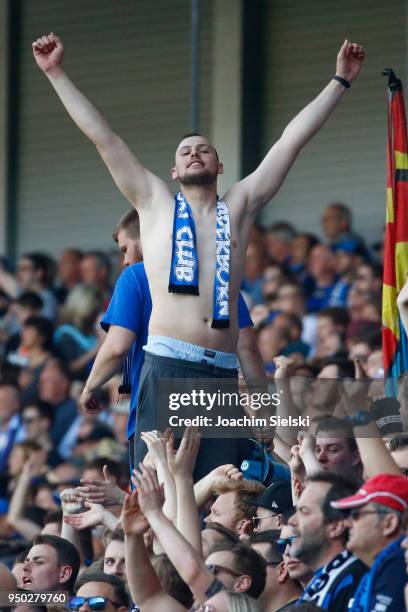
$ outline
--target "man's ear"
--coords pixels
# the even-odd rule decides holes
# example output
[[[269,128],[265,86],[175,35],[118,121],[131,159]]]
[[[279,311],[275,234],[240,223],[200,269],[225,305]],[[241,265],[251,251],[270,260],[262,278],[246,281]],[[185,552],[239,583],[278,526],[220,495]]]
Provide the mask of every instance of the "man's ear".
[[[171,178],[174,180],[178,179],[178,175],[176,167],[173,167],[171,170]]]
[[[336,539],[342,536],[342,535],[347,527],[346,521],[344,520],[339,520],[328,524],[327,528],[327,532],[329,539]]]
[[[60,567],[60,583],[64,583],[70,580],[70,579],[72,575],[72,567],[68,565],[64,565]]]
[[[224,167],[222,163],[218,163],[218,174],[220,175],[224,173]]]
[[[352,459],[352,465],[354,466],[361,465],[361,458],[358,450],[354,450],[352,454],[353,458]]]
[[[233,590],[237,592],[245,593],[246,592],[250,589],[252,582],[252,578],[248,575],[243,575],[236,579]]]
[[[283,561],[277,566],[278,574],[278,582],[281,583],[285,582],[285,581],[288,576],[288,570],[285,562]]]
[[[399,528],[399,520],[396,514],[390,513],[385,515],[381,522],[382,523],[381,528],[384,536],[395,536]]]

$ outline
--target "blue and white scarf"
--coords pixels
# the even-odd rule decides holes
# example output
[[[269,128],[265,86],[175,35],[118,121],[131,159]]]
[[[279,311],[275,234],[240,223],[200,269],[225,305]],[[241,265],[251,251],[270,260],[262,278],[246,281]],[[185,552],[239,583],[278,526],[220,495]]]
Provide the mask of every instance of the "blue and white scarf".
[[[172,256],[169,283],[169,292],[193,295],[199,295],[199,275],[195,224],[190,205],[180,192],[175,197],[175,205],[173,229]],[[229,285],[230,263],[230,221],[228,208],[225,202],[217,197],[216,214],[216,265],[213,296],[213,319],[211,327],[220,329],[229,327]]]

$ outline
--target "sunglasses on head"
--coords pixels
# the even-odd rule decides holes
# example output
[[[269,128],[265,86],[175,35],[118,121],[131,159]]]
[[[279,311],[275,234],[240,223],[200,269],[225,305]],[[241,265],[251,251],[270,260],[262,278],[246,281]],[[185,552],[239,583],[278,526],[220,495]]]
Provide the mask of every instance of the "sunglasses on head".
[[[109,602],[116,608],[121,606],[108,598],[100,596],[96,596],[94,597],[72,597],[69,602],[68,609],[78,611],[86,602],[91,610],[96,611],[104,610]]]
[[[289,546],[296,540],[296,536],[291,536],[287,538],[280,538],[276,540],[276,544],[280,553],[283,554],[286,550],[287,546]]]

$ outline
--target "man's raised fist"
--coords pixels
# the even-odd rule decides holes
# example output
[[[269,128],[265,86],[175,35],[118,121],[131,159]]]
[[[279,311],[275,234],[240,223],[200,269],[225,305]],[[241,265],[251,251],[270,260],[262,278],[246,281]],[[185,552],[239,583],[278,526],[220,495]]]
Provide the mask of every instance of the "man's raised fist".
[[[64,49],[62,43],[58,37],[51,32],[48,36],[43,36],[32,43],[34,57],[41,70],[47,72],[61,64],[63,59]]]

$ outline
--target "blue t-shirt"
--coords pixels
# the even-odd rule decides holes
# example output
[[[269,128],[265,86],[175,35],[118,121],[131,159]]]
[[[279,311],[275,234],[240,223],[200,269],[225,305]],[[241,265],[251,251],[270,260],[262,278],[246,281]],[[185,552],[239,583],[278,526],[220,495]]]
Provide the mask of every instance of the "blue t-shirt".
[[[130,406],[130,412],[127,427],[127,437],[130,438],[134,434],[136,417],[137,399],[140,375],[144,360],[144,354],[143,347],[147,342],[149,321],[152,308],[152,304],[148,281],[143,263],[138,263],[127,267],[123,270],[116,283],[113,295],[106,312],[101,322],[102,328],[108,332],[110,324],[126,328],[135,333],[136,339],[129,352],[131,393]],[[249,327],[253,325],[248,309],[241,294],[239,294],[238,309],[239,329]]]

